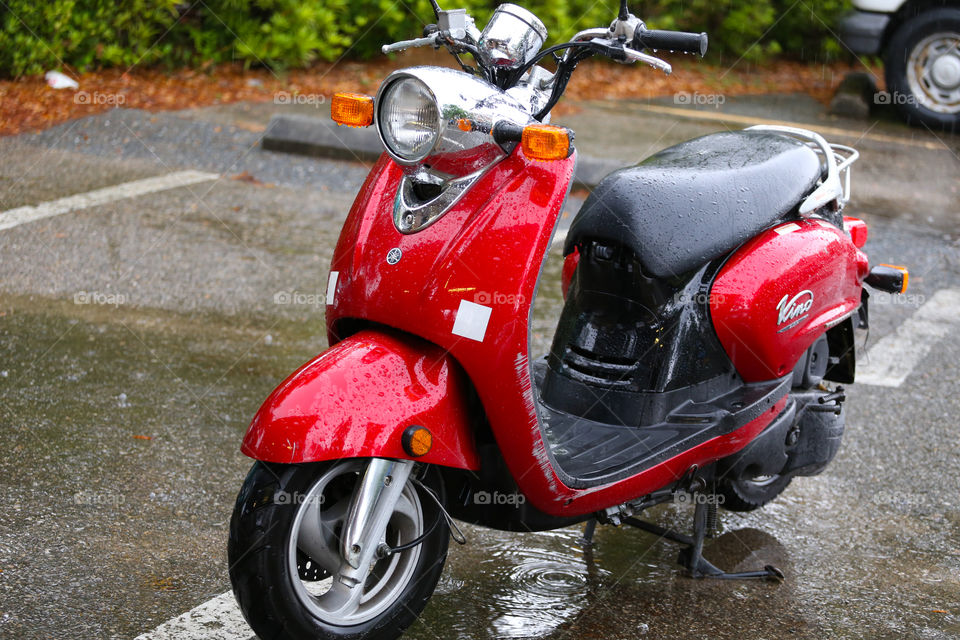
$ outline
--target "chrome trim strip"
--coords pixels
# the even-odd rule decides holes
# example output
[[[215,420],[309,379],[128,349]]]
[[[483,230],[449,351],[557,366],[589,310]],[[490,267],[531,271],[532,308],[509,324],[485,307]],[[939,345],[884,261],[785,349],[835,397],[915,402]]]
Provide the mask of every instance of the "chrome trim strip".
[[[393,213],[394,224],[399,233],[410,234],[423,230],[438,220],[455,205],[464,194],[494,165],[491,165],[467,176],[448,180],[443,183],[443,188],[439,195],[427,202],[419,202],[413,192],[414,176],[406,174],[402,177],[395,199]]]

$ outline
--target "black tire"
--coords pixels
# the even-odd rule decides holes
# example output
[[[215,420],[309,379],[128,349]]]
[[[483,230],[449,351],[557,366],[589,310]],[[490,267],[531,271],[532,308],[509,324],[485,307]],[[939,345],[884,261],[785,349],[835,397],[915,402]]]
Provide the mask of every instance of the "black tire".
[[[747,512],[755,510],[770,502],[780,495],[789,485],[793,478],[776,475],[761,482],[751,478],[743,476],[735,479],[725,478],[718,483],[717,493],[723,496],[723,502],[720,506],[727,510],[737,512]]]
[[[448,548],[448,531],[445,522],[439,522],[423,541],[411,576],[389,608],[370,620],[347,626],[340,626],[321,619],[304,604],[294,585],[294,580],[312,580],[316,577],[306,577],[301,560],[306,557],[298,551],[299,576],[291,576],[289,557],[290,536],[299,506],[297,500],[277,499],[277,496],[303,496],[325,474],[341,462],[294,465],[277,465],[258,462],[251,469],[238,496],[230,527],[228,550],[229,572],[235,596],[244,616],[259,638],[266,640],[338,640],[349,639],[393,640],[412,624],[425,606],[441,575]],[[424,528],[429,528],[440,514],[434,500],[418,485],[415,490],[422,510]]]
[[[911,68],[919,68],[924,65],[911,65],[910,59],[916,48],[918,54],[927,47],[923,43],[938,34],[949,34],[960,35],[960,8],[938,8],[923,12],[909,19],[897,28],[887,45],[885,55],[885,72],[889,99],[911,124],[923,124],[933,128],[955,131],[960,130],[960,111],[955,110],[953,98],[958,90],[951,87],[949,99],[944,88],[929,80],[921,81],[913,71],[914,81],[911,85]],[[954,63],[950,60],[950,69],[955,70],[960,62]],[[960,60],[960,53],[947,54]],[[927,86],[927,91],[918,90],[922,86]],[[917,59],[933,59],[921,56]],[[941,96],[938,102],[937,95]]]

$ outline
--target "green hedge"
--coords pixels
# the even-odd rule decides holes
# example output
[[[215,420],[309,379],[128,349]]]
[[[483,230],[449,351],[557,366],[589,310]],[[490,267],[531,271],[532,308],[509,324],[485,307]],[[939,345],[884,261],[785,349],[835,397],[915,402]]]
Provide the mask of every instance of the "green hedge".
[[[334,60],[342,56],[365,58],[377,56],[381,43],[418,36],[421,26],[432,18],[429,0],[211,0],[196,3],[179,0],[126,0],[122,2],[98,0],[5,0],[5,7],[0,7],[0,75],[13,76],[38,73],[67,64],[81,70],[114,66],[159,65],[175,66],[234,61],[277,68],[305,66],[316,60]],[[631,8],[654,28],[705,30],[711,35],[713,55],[758,60],[772,53],[794,58],[821,60],[837,54],[839,49],[829,33],[847,0],[753,0],[733,3],[708,0],[647,0]],[[542,18],[551,31],[551,42],[560,41],[578,30],[608,23],[616,11],[617,1],[573,0],[566,2],[535,0],[522,3]],[[466,5],[481,26],[497,3],[490,0],[466,0]]]

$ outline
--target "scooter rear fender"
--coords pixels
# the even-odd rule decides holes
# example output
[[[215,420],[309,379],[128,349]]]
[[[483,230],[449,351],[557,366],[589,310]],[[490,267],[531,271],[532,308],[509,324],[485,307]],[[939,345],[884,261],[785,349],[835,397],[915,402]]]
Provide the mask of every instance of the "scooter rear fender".
[[[472,470],[479,469],[479,461],[468,416],[468,382],[458,363],[438,346],[410,335],[391,331],[364,330],[340,342],[301,367],[272,392],[254,417],[242,444],[242,452],[253,459],[278,463],[300,463],[356,457],[379,457],[416,460],[427,463]],[[403,449],[402,433],[412,425],[426,427],[432,434],[432,448],[423,456],[413,457]]]

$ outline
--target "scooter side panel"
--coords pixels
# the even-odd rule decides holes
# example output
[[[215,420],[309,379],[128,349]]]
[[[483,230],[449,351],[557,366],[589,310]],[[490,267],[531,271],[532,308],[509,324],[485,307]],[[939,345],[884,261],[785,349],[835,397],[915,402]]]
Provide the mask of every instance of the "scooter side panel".
[[[542,263],[573,173],[575,158],[549,163],[528,161],[519,149],[489,170],[452,209],[426,229],[410,235],[401,234],[392,222],[393,205],[402,169],[388,161],[379,162],[347,220],[330,269],[338,273],[335,297],[327,308],[327,325],[332,343],[339,339],[338,330],[354,318],[389,326],[419,336],[446,349],[466,371],[477,392],[506,463],[528,498],[537,506],[552,504],[566,490],[550,465],[536,415],[528,353],[528,330],[531,305]],[[402,256],[392,265],[386,258],[391,251]]]
[[[291,375],[269,396],[252,421],[242,444],[242,453],[259,460],[281,463],[297,463],[338,459],[348,457],[384,457],[416,460],[433,464],[475,470],[480,465],[466,412],[468,387],[460,366],[438,347],[411,336],[368,330],[353,335],[307,363]],[[411,425],[425,426],[433,435],[433,448],[425,455],[416,459],[405,452],[401,443],[402,432]]]
[[[791,371],[800,357],[825,331],[853,313],[859,307],[863,280],[868,272],[867,258],[841,230],[823,220],[801,220],[777,226],[748,242],[733,255],[715,279],[710,296],[711,317],[719,339],[741,376],[749,383],[778,378]]]
[[[551,515],[564,517],[589,513],[649,493],[682,476],[692,464],[704,464],[738,451],[776,415],[769,412],[733,433],[705,443],[640,474],[609,485],[582,490],[565,486],[552,466],[537,418],[529,353],[529,316],[540,270],[573,173],[574,158],[551,163],[529,162],[519,149],[488,172],[450,211],[425,230],[409,235],[399,233],[392,222],[393,203],[402,169],[383,159],[376,167],[347,220],[330,269],[338,273],[335,295],[326,311],[331,344],[339,339],[338,331],[355,319],[389,326],[418,336],[443,348],[461,365],[475,387],[501,453],[518,486],[534,506]]]

